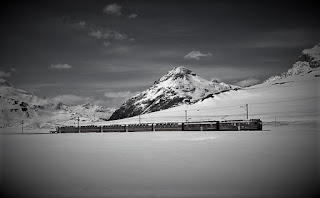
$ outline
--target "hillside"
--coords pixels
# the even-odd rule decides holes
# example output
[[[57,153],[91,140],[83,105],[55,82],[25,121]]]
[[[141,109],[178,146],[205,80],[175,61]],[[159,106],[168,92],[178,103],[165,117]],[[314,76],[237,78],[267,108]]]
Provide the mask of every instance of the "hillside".
[[[104,119],[108,119],[115,109],[111,108],[108,108],[100,106],[94,105],[90,103],[82,105],[72,106],[68,106],[62,103],[55,103],[49,100],[38,97],[26,91],[16,88],[3,79],[0,79],[0,119],[0,127],[19,126],[23,120],[25,126],[35,128],[51,128],[57,125],[70,125],[76,124],[78,117],[79,117],[82,123],[90,123]]]
[[[282,74],[277,76],[273,76],[266,80],[265,82],[272,82],[283,79],[284,78],[295,76],[302,76],[308,73],[312,72],[320,67],[320,44],[316,44],[313,48],[303,50],[297,61],[293,64],[293,67],[286,72],[282,73]]]
[[[319,51],[319,44],[310,49],[303,50],[302,54],[289,70],[278,76],[271,77],[263,83],[235,91],[235,90],[220,93],[204,100],[201,100],[191,105],[184,104],[180,106],[157,112],[141,115],[140,119],[136,117],[109,122],[110,123],[138,123],[139,119],[141,123],[169,122],[176,122],[212,120],[237,119],[246,119],[246,113],[245,105],[248,104],[249,118],[261,118],[265,123],[269,122],[272,123],[277,122],[286,123],[290,122],[297,123],[317,123],[320,119],[319,115],[320,105],[320,97],[319,88],[320,82]],[[302,57],[310,57],[307,59]]]
[[[213,94],[219,93],[225,91],[239,89],[239,87],[221,82],[211,81],[202,78],[190,70],[182,66],[176,67],[171,70],[165,75],[155,82],[153,86],[139,94],[130,98],[117,110],[113,114],[110,118],[110,120],[114,120],[149,113],[166,109],[183,104],[192,104],[198,101],[209,97],[213,97]]]

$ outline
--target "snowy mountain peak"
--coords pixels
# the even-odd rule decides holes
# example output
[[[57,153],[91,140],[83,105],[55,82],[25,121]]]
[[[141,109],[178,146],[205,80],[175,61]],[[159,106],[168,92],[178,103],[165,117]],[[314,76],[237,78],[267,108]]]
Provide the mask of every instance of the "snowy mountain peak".
[[[269,82],[273,82],[279,80],[289,77],[295,77],[303,76],[316,70],[319,70],[320,66],[320,43],[311,48],[312,49],[305,49],[302,51],[302,55],[299,56],[298,60],[294,63],[292,68],[291,68],[286,72],[282,73],[282,74],[277,76],[273,76],[266,80],[265,83]]]
[[[112,120],[135,116],[136,115],[157,111],[170,108],[182,104],[189,104],[194,103],[200,100],[208,97],[220,92],[235,89],[240,87],[226,84],[222,82],[212,82],[202,78],[194,73],[194,72],[182,66],[178,67],[175,67],[157,81],[148,89],[133,97],[129,99],[117,110],[114,113],[109,119]]]
[[[302,55],[299,57],[297,62],[299,61],[304,62],[308,62],[311,68],[315,68],[320,67],[320,43],[314,46],[314,47],[310,49],[306,49],[302,51]]]
[[[181,79],[185,78],[186,79],[187,79],[189,74],[190,75],[196,76],[196,74],[192,71],[183,66],[178,66],[180,67],[175,67],[157,81],[156,80],[155,84],[166,81],[170,79],[175,81]]]
[[[195,74],[195,73],[183,66],[177,66],[179,67],[174,67],[173,69],[169,71],[167,75],[171,75],[184,74]]]
[[[312,48],[310,49],[305,49],[301,52],[304,54],[308,54],[312,56],[319,56],[320,48],[320,43],[316,45]]]

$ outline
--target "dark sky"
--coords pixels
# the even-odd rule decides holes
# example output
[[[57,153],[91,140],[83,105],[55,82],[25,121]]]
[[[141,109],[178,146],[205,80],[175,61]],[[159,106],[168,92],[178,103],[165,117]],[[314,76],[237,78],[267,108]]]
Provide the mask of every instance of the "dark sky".
[[[206,79],[219,78],[225,82],[235,84],[243,80],[258,82],[290,69],[303,49],[312,47],[320,41],[319,9],[314,3],[302,1],[297,2],[267,1],[128,1],[76,1],[63,1],[9,1],[1,4],[1,52],[0,75],[19,88],[69,104],[93,101],[108,106],[118,106],[128,97],[135,93],[146,89],[173,67],[183,65]]]

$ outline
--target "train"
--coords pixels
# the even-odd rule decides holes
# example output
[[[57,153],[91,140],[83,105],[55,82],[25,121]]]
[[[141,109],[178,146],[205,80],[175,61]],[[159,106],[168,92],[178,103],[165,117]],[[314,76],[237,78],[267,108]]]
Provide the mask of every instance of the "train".
[[[235,120],[213,121],[189,122],[177,122],[155,123],[131,124],[126,124],[104,125],[98,126],[94,125],[80,126],[79,127],[73,126],[68,126],[56,127],[56,131],[52,131],[52,133],[83,133],[94,132],[98,133],[107,132],[137,132],[160,131],[242,131],[246,130],[248,131],[253,130],[257,131],[262,130],[262,121],[259,119],[248,119],[246,120]]]

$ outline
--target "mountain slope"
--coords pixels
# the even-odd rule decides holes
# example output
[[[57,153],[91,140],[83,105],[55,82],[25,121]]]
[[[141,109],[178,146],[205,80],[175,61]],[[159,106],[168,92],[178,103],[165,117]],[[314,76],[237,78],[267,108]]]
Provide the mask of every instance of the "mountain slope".
[[[39,110],[51,107],[53,104],[48,100],[39,98],[23,90],[14,87],[3,79],[0,79],[0,104],[1,108],[0,117],[1,118],[0,125],[2,127],[15,125],[20,123],[24,120],[28,120],[35,119],[39,117]]]
[[[190,70],[182,66],[174,68],[161,78],[155,82],[153,86],[139,94],[130,98],[117,110],[113,114],[110,118],[110,120],[114,120],[157,111],[170,108],[176,106],[183,104],[191,104],[205,98],[212,97],[213,94],[218,93],[229,90],[235,89],[239,89],[239,87],[231,85],[226,84],[222,82],[211,81],[211,82],[200,77]]]
[[[320,44],[316,44],[313,48],[303,50],[297,61],[294,63],[292,68],[278,76],[273,76],[266,80],[265,82],[272,82],[280,80],[288,77],[300,75],[301,76],[319,69],[320,65]]]
[[[23,119],[25,126],[34,127],[52,127],[56,125],[72,125],[77,124],[76,119],[80,118],[82,124],[95,122],[96,121],[101,121],[101,119],[108,119],[115,109],[98,106],[91,103],[74,106],[68,106],[62,103],[55,103],[47,99],[40,98],[23,90],[16,88],[3,79],[0,79],[0,127],[15,126],[21,124]]]
[[[305,50],[291,69],[279,76],[271,78],[263,83],[249,87],[243,88],[237,91],[232,90],[218,94],[213,97],[202,100],[190,105],[183,104],[179,106],[164,110],[124,119],[100,123],[103,124],[144,123],[197,121],[232,119],[246,119],[245,103],[249,105],[249,119],[257,118],[262,119],[263,122],[272,124],[276,126],[289,123],[296,124],[302,124],[307,127],[320,127],[320,92],[318,91],[320,87],[320,67],[318,63],[319,58],[319,45],[316,45],[314,48]],[[303,57],[309,57],[307,61]]]
[[[244,107],[247,103],[249,107],[249,119],[260,118],[265,124],[269,123],[273,125],[275,121],[277,126],[288,123],[297,124],[305,124],[305,126],[312,127],[320,126],[320,95],[319,91],[320,79],[320,70],[315,70],[314,72],[306,74],[302,76],[298,76],[284,78],[275,82],[268,82],[241,89],[237,91],[233,90],[216,95],[215,97],[206,99],[190,105],[185,104],[161,111],[153,112],[139,116],[100,123],[103,124],[119,124],[142,123],[175,122],[185,122],[187,119],[189,122],[213,120],[236,119],[246,119],[246,111]]]

